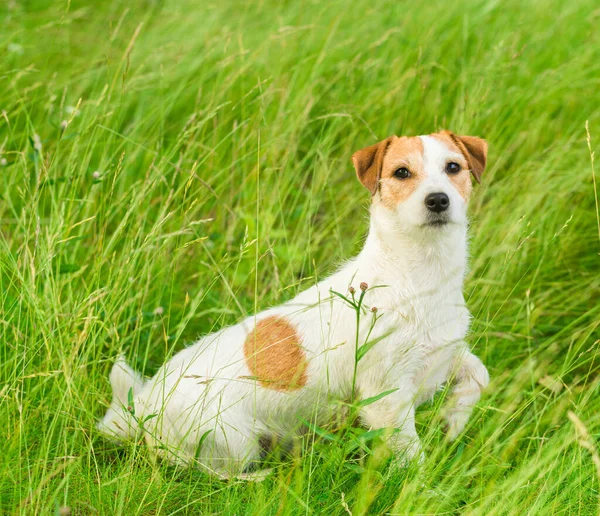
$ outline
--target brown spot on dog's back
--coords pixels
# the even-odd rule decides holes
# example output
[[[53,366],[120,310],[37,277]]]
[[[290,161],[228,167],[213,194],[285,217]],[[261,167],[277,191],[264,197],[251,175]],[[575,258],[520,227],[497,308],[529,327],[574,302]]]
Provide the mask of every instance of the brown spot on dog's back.
[[[381,183],[382,185],[381,197],[383,204],[390,208],[406,200],[417,188],[425,176],[423,156],[423,145],[422,140],[418,137],[394,137],[388,148],[385,157]],[[406,167],[410,172],[412,176],[406,179],[398,180],[393,177],[396,170],[401,167]]]
[[[292,324],[282,317],[272,316],[259,321],[246,338],[244,345],[244,352],[247,365],[253,375],[264,387],[282,391],[296,390],[306,385],[307,378],[306,374],[307,362],[298,333]]]

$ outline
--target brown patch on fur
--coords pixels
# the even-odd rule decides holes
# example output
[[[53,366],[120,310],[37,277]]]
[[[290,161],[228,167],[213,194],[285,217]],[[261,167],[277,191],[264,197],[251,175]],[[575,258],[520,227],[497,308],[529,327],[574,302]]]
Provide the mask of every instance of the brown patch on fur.
[[[415,191],[425,176],[423,154],[423,147],[422,140],[418,137],[393,137],[392,141],[389,145],[385,157],[381,178],[381,198],[382,202],[386,207],[391,208],[404,201]],[[407,168],[411,174],[410,178],[402,179],[398,179],[394,177],[394,172],[402,167]]]
[[[296,390],[306,385],[307,379],[306,371],[308,363],[298,335],[295,328],[284,317],[272,316],[258,322],[253,331],[248,334],[244,344],[244,352],[247,364],[254,378],[264,387],[282,391]]]
[[[356,152],[352,156],[352,160],[358,178],[365,187],[374,195],[378,190],[381,174],[383,161],[388,147],[394,137],[388,137],[388,138],[374,145],[362,149]]]
[[[454,174],[448,174],[449,179],[466,203],[469,199],[472,192],[472,183],[469,171],[470,167],[468,162],[461,149],[457,146],[455,142],[449,135],[450,131],[442,131],[444,132],[431,134],[430,136],[442,142],[452,151],[463,156],[463,158],[455,160],[462,168],[461,172]]]
[[[465,171],[462,171],[456,174],[448,174],[449,179],[454,186],[465,202],[468,202],[472,191],[472,182],[469,174]]]
[[[470,170],[479,184],[481,176],[486,166],[488,146],[486,140],[478,137],[457,135],[447,130],[443,130],[439,135],[450,140],[459,151],[466,158]]]

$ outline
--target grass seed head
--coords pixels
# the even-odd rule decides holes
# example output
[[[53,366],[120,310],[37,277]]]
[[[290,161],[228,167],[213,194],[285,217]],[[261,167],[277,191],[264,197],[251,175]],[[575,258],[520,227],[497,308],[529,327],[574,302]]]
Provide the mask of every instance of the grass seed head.
[[[42,149],[42,142],[40,137],[36,132],[33,136],[33,144],[34,150],[38,152],[39,153],[41,153]]]

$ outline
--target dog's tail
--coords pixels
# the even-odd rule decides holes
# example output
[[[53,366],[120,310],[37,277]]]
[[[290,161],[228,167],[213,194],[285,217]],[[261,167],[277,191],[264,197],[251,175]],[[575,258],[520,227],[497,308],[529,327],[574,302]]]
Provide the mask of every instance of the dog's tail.
[[[141,375],[128,366],[123,356],[120,356],[112,369],[109,377],[112,389],[112,402],[107,412],[102,420],[97,425],[98,430],[107,436],[121,441],[133,438],[138,434],[139,426],[135,416],[136,408],[134,402],[135,395],[139,394],[145,382]]]

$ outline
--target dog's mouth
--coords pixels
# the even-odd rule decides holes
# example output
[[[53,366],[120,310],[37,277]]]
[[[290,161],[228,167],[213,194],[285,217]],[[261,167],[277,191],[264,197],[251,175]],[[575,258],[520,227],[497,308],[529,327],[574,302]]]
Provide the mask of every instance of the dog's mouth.
[[[447,217],[435,217],[437,218],[432,218],[427,221],[423,226],[439,228],[447,225],[451,222],[449,218]]]

